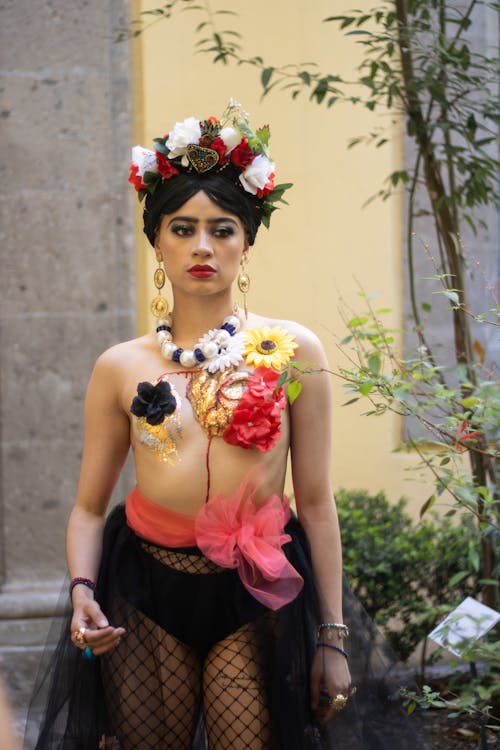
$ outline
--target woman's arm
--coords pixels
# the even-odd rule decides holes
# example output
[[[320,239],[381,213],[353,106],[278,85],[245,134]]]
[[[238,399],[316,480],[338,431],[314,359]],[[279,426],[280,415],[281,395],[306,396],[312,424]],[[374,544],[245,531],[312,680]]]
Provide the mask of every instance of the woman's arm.
[[[340,533],[331,484],[331,427],[332,413],[331,376],[327,371],[302,375],[302,391],[291,408],[291,449],[293,484],[298,515],[309,542],[314,573],[317,581],[320,597],[320,610],[323,623],[343,623],[342,604],[342,559]],[[334,708],[322,706],[320,689],[325,691],[332,698],[339,694],[349,695],[350,677],[346,659],[339,651],[326,647],[320,647],[317,651],[311,675],[311,694],[313,710],[323,722],[330,720],[335,713]],[[314,362],[314,369],[328,370],[328,363],[320,342],[310,331],[301,329],[297,337],[300,346],[296,358],[300,362]],[[330,635],[334,638],[327,643],[343,648],[343,641],[333,629],[322,632],[321,640],[325,640],[325,635]]]
[[[85,437],[80,479],[75,505],[69,519],[67,531],[67,559],[70,576],[96,580],[101,554],[102,535],[106,508],[129,449],[129,421],[120,404],[119,395],[119,362],[115,350],[110,350],[98,359],[89,383],[85,407]],[[71,593],[74,611],[71,627],[72,633],[82,627],[88,628],[84,638],[97,656],[114,646],[124,632],[123,628],[112,627],[93,598],[93,592],[85,585],[76,585]]]

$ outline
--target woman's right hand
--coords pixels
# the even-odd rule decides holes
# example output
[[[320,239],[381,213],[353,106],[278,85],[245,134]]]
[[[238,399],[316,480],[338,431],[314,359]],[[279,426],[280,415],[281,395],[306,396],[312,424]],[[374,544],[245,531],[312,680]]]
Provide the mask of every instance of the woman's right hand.
[[[90,648],[95,656],[99,656],[117,646],[125,632],[123,627],[116,628],[110,625],[97,602],[93,599],[93,592],[82,584],[74,587],[72,594],[73,614],[71,622],[71,639],[76,646],[82,648],[75,640],[74,633],[84,628],[84,637],[85,646]]]

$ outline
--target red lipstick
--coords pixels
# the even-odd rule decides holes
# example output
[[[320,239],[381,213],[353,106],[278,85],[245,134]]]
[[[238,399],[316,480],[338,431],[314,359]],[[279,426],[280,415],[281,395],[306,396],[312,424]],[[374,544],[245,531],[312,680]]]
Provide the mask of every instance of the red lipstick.
[[[192,276],[196,278],[209,278],[215,274],[215,270],[212,266],[208,265],[195,265],[188,269],[188,273]]]

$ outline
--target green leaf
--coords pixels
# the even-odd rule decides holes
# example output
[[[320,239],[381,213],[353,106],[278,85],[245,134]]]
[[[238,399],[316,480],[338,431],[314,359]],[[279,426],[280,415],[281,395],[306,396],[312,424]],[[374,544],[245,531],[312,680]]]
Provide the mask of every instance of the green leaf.
[[[436,500],[436,497],[433,493],[428,499],[422,506],[419,513],[420,518],[422,518],[425,513],[435,504]]]
[[[264,147],[265,149],[269,143],[270,133],[270,129],[268,125],[267,125],[258,129],[255,134],[257,138]]]
[[[468,559],[473,569],[476,573],[478,572],[480,567],[480,563],[479,550],[475,547],[471,547],[468,552]]]
[[[355,397],[342,404],[342,406],[347,406],[359,401],[359,397]]]
[[[463,570],[456,573],[456,574],[452,576],[448,583],[448,587],[452,588],[453,587],[461,581],[468,577],[469,575],[469,571],[465,571]]]
[[[481,585],[498,585],[498,581],[497,579],[483,578],[477,582]]]
[[[432,308],[432,307],[429,303],[423,302],[421,304],[422,310],[424,310],[426,312],[431,312]]]
[[[472,396],[470,396],[461,400],[460,403],[465,409],[472,409],[480,403],[480,399],[476,397]]]
[[[358,389],[361,394],[366,396],[367,395],[373,390],[373,384],[371,383],[363,383],[359,385]]]
[[[288,386],[287,391],[287,397],[289,401],[290,405],[292,405],[300,394],[302,389],[302,385],[299,381],[295,380],[291,380]]]
[[[284,385],[288,377],[288,373],[285,369],[280,375],[280,376],[277,383],[277,388],[279,388]]]
[[[381,370],[381,356],[379,352],[375,352],[368,357],[368,366],[371,371],[374,375],[379,375]]]
[[[274,71],[274,67],[266,67],[262,72],[261,77],[261,81],[263,88],[267,88],[268,85]]]
[[[349,328],[356,327],[364,325],[368,322],[368,317],[355,317],[348,321],[347,325]]]

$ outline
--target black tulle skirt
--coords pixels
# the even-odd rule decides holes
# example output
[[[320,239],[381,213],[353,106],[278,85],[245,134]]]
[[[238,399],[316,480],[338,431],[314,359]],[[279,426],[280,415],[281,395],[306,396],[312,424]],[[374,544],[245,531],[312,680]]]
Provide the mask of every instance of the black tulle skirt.
[[[304,587],[295,600],[273,614],[246,592],[235,570],[217,568],[195,548],[176,550],[158,547],[137,536],[126,524],[124,506],[115,507],[106,523],[96,598],[112,625],[126,628],[126,635],[110,654],[88,661],[70,640],[70,613],[68,609],[56,651],[44,656],[28,718],[25,748],[40,750],[156,749],[224,750],[232,745],[208,738],[205,718],[210,710],[204,691],[224,699],[224,672],[214,668],[212,685],[205,676],[216,663],[214,656],[226,645],[239,658],[244,651],[255,656],[260,681],[254,699],[266,703],[256,717],[266,715],[265,750],[424,750],[425,746],[416,735],[396,696],[401,682],[392,674],[396,660],[344,583],[344,618],[350,629],[349,651],[352,680],[358,692],[327,727],[319,728],[310,711],[309,674],[315,647],[315,632],[319,620],[318,601],[305,536],[296,517],[285,527],[292,540],[283,549],[288,559],[304,579]],[[245,704],[227,707],[227,723],[239,727],[234,746],[245,736]],[[162,681],[176,683],[171,690],[165,690]]]

